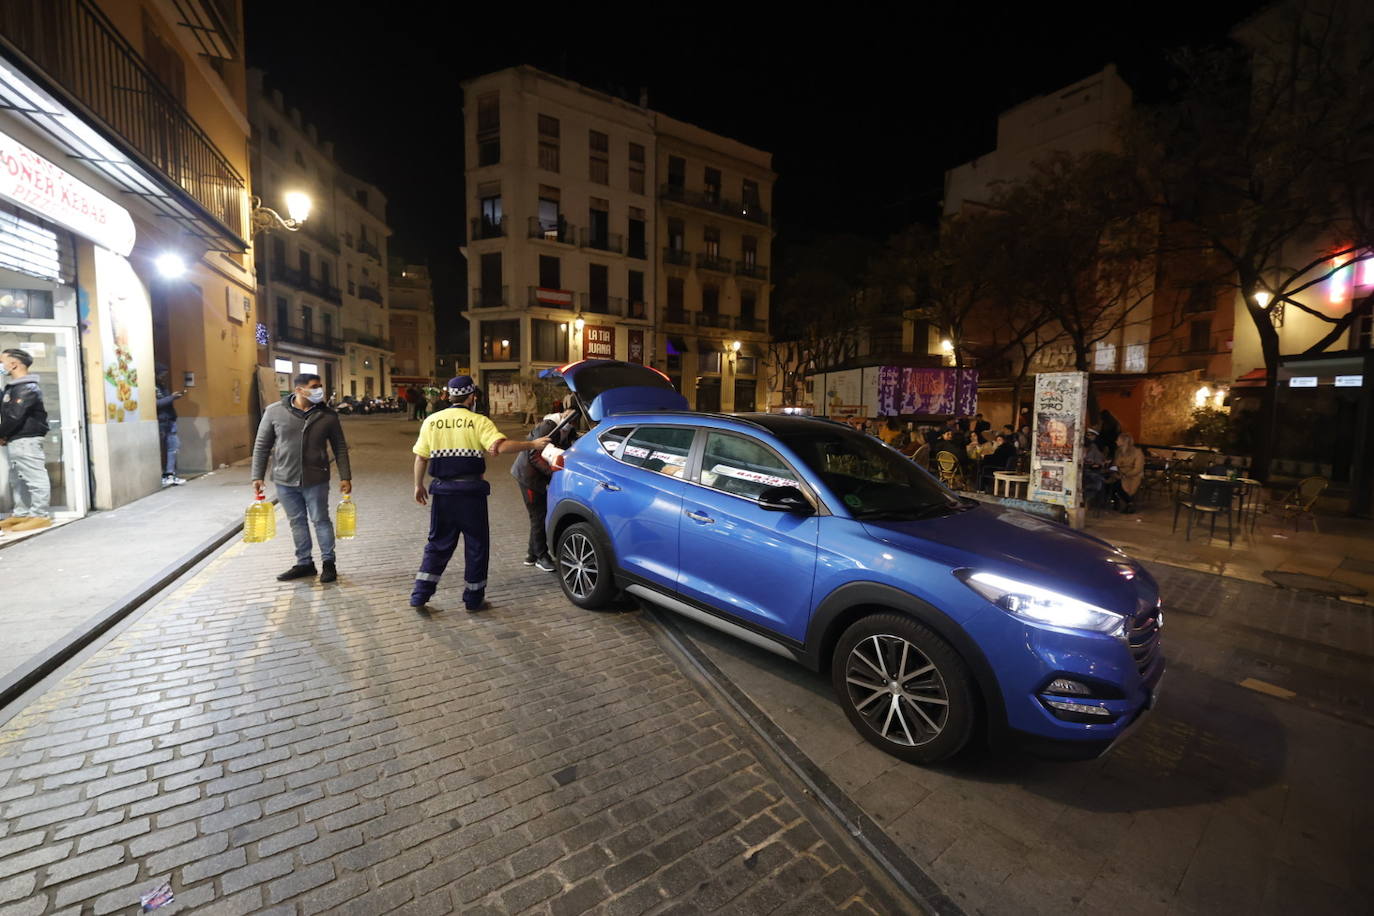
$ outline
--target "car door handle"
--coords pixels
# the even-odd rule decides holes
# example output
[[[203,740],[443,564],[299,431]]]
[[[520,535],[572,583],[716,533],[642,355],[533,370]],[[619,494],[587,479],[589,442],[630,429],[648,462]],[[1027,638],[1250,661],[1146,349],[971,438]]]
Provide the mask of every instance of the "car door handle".
[[[691,511],[684,513],[691,519],[698,522],[707,524],[714,523],[714,519],[704,514]]]
[[[603,481],[598,486],[601,488],[611,492],[620,491],[622,488],[618,485],[607,481]]]

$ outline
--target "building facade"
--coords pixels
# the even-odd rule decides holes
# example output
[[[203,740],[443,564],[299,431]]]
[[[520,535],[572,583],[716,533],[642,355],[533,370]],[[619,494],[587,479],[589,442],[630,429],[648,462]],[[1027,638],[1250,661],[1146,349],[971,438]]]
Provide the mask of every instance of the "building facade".
[[[389,288],[390,336],[394,348],[391,382],[394,388],[434,386],[438,380],[436,322],[432,283],[428,268],[424,265],[406,264],[402,259],[392,258],[388,281]],[[451,373],[442,377],[444,382],[453,377]]]
[[[201,15],[192,25],[176,2],[125,2],[121,0],[17,0],[0,6],[0,156],[6,167],[0,197],[0,345],[30,351],[49,412],[50,431],[44,443],[56,517],[77,517],[91,508],[115,508],[161,487],[162,459],[153,388],[158,367],[166,367],[173,388],[188,391],[179,402],[180,473],[198,473],[250,457],[256,360],[249,194],[249,140],[241,6],[233,0],[198,5]],[[10,503],[9,480],[0,478],[0,502]]]
[[[696,410],[751,411],[767,407],[768,396],[764,363],[771,293],[772,195],[774,179],[770,154],[655,112],[656,158],[658,177],[657,226],[663,249],[658,254],[658,301],[662,304],[656,328],[656,366],[665,372]]]
[[[385,371],[390,356],[384,263],[386,242],[385,199],[377,189],[345,173],[336,163],[333,142],[320,140],[315,125],[304,122],[299,108],[288,108],[280,91],[267,91],[261,70],[248,73],[250,118],[253,129],[253,184],[264,205],[283,212],[285,196],[293,191],[307,193],[313,202],[310,215],[298,232],[277,229],[261,235],[257,273],[260,306],[260,363],[271,368],[276,390],[282,394],[290,389],[292,376],[302,373],[318,374],[331,398],[377,396],[388,393]]]
[[[649,110],[524,66],[489,74],[465,83],[467,174],[470,227],[467,255],[471,293],[465,314],[470,323],[470,363],[495,412],[513,412],[524,403],[520,392],[540,370],[585,357],[607,357],[647,363],[652,359],[654,222],[653,119]]]

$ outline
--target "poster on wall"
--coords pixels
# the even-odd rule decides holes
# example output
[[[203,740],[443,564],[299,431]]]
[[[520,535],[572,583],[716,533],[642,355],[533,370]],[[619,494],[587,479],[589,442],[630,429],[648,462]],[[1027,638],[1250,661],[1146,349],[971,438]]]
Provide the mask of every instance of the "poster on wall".
[[[644,365],[645,361],[644,354],[644,329],[628,329],[627,362]]]
[[[817,401],[822,410],[821,415],[829,417],[844,417],[864,415],[862,370],[856,369],[825,373],[816,377],[822,386]]]
[[[524,409],[524,395],[518,382],[517,372],[501,370],[484,372],[484,392],[487,401],[488,411],[491,415],[506,414],[514,414]]]
[[[883,366],[878,369],[877,396],[877,415],[886,416],[910,414],[942,416],[972,416],[977,409],[978,369],[926,368]]]
[[[1081,507],[1081,450],[1087,403],[1087,372],[1038,373],[1032,410],[1033,436],[1030,490],[1032,500],[1074,508]]]
[[[152,360],[150,305],[146,292],[127,259],[96,246],[95,251],[98,277],[100,352],[106,423],[121,423],[139,419],[141,401],[150,401]]]

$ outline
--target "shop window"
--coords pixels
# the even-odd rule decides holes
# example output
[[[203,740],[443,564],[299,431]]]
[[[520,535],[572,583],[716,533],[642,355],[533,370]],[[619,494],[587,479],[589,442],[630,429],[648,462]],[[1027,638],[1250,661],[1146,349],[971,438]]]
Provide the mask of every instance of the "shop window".
[[[481,322],[481,358],[485,361],[514,361],[519,359],[519,339],[520,323],[516,320],[506,321]]]

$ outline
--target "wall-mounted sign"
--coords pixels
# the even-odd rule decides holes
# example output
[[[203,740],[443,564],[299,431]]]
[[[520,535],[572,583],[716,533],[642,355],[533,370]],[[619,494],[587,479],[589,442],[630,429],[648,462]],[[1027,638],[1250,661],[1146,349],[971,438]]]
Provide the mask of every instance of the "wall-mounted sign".
[[[61,226],[121,256],[129,255],[135,243],[135,227],[129,211],[32,150],[5,134],[0,132],[0,196]]]
[[[1339,375],[1335,377],[1335,387],[1363,387],[1363,375]]]
[[[583,358],[594,358],[615,359],[615,334],[613,326],[605,326],[585,325],[583,335]]]
[[[1318,378],[1314,376],[1305,376],[1303,377],[1292,377],[1289,381],[1289,387],[1294,388],[1316,388],[1318,383]]]
[[[627,361],[633,363],[644,364],[644,329],[629,329],[628,334]]]

